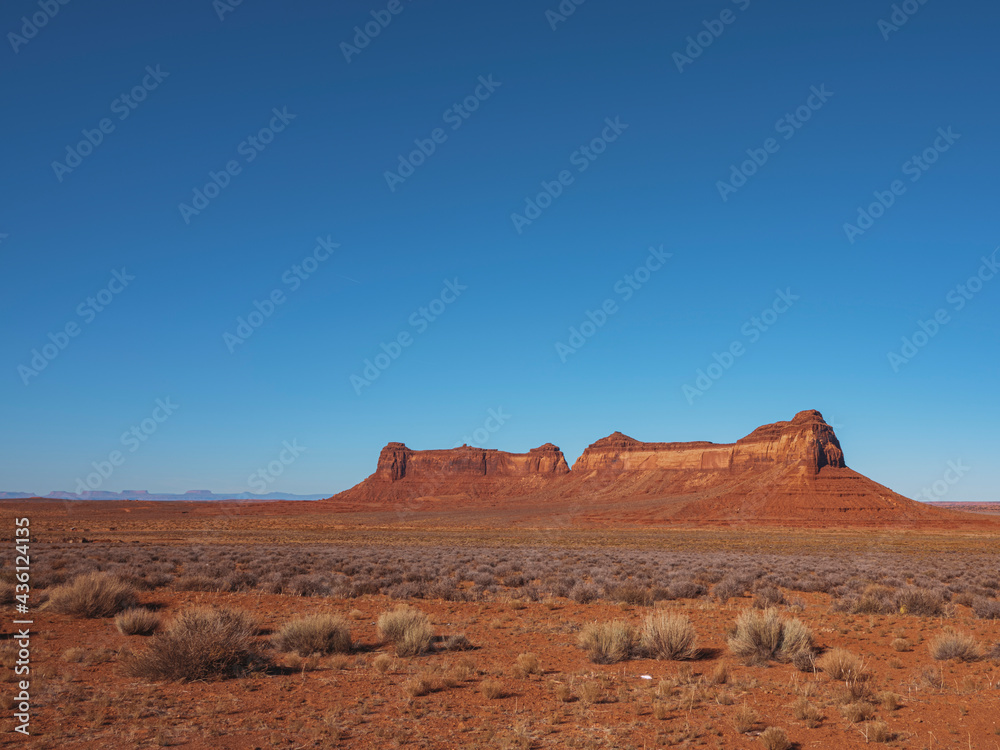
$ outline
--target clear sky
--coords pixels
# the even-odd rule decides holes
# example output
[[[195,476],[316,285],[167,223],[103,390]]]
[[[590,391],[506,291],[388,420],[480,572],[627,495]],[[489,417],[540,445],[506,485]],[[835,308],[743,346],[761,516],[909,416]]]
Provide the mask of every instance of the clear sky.
[[[758,426],[815,407],[835,426],[850,466],[911,497],[928,488],[937,500],[1000,500],[997,453],[1000,288],[997,215],[1000,123],[996,3],[908,0],[895,15],[890,2],[562,2],[526,2],[304,2],[181,0],[165,3],[10,0],[0,13],[0,75],[6,115],[0,122],[0,276],[3,491],[71,490],[99,465],[101,489],[329,492],[343,490],[370,474],[383,444],[400,440],[417,449],[470,444],[521,452],[551,440],[573,461],[588,444],[618,429],[640,440],[735,440]],[[280,477],[255,473],[282,459]]]

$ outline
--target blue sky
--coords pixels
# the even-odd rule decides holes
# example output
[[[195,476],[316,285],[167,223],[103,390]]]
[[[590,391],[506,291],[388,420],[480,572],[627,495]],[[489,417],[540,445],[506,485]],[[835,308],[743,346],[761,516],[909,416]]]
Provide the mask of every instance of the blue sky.
[[[969,1],[912,3],[893,20],[892,3],[632,2],[543,3],[274,2],[67,3],[52,17],[45,3],[13,0],[0,13],[0,73],[9,115],[0,122],[0,264],[3,490],[69,490],[119,452],[99,489],[248,491],[257,468],[290,457],[266,490],[332,494],[366,477],[386,441],[427,449],[466,442],[518,452],[553,441],[573,460],[591,442],[617,429],[643,440],[735,440],[760,425],[815,407],[835,424],[850,466],[911,497],[928,487],[936,500],[1000,500],[997,449],[1000,279],[995,279],[1000,116],[995,37],[1000,7]],[[491,408],[504,416],[499,430],[485,429]]]

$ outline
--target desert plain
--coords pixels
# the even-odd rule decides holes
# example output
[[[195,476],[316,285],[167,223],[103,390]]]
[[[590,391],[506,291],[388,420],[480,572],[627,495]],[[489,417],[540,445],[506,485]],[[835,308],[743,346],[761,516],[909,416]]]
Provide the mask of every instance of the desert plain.
[[[383,451],[373,475],[353,489],[319,503],[210,503],[3,501],[3,518],[30,518],[31,583],[28,616],[15,613],[13,545],[3,549],[4,744],[46,748],[654,748],[859,748],[870,744],[901,748],[1000,748],[1000,516],[917,504],[848,469],[839,443],[818,412],[802,412],[792,420],[762,427],[736,443],[641,443],[618,433],[596,442],[570,469],[555,445],[516,455],[473,448],[418,452],[392,442]],[[10,622],[30,616],[31,736],[12,734],[19,651]]]

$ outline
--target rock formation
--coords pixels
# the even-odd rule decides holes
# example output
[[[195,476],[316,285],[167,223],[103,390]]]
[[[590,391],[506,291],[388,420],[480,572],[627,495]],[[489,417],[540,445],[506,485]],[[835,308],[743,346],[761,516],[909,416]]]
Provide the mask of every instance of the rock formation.
[[[824,465],[840,468],[846,466],[840,445],[832,429],[817,410],[799,412],[791,422],[779,422],[761,427],[733,444],[716,444],[708,442],[668,443],[644,443],[617,432],[590,445],[574,464],[573,471],[701,471],[735,473],[781,465],[798,467],[815,476]]]
[[[522,454],[465,446],[449,450],[411,450],[401,443],[389,443],[380,454],[375,473],[356,486],[329,499],[338,509],[399,507],[438,510],[467,508],[474,514],[486,508],[533,509],[532,524],[562,514],[574,525],[607,525],[695,523],[759,523],[789,525],[833,522],[850,525],[906,524],[947,520],[948,513],[908,499],[847,468],[838,438],[817,410],[799,412],[793,419],[763,426],[733,443],[690,442],[684,443],[640,442],[618,431],[588,446],[570,470],[560,449],[550,443]]]

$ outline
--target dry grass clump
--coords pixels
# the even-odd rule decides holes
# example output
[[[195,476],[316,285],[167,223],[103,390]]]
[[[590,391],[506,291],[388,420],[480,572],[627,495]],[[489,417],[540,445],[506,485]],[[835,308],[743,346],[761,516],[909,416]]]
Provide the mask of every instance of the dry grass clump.
[[[929,647],[932,658],[939,661],[952,660],[967,662],[979,661],[983,656],[983,649],[973,636],[968,634],[949,630],[932,640]]]
[[[539,674],[541,670],[539,661],[536,655],[532,653],[522,653],[517,658],[514,669],[517,676],[523,678],[533,674]]]
[[[733,653],[750,663],[762,664],[772,660],[787,662],[793,660],[798,653],[812,651],[812,635],[810,630],[798,619],[782,620],[774,608],[763,611],[749,609],[743,611],[739,616],[727,639],[728,646]]]
[[[786,603],[785,595],[776,587],[771,585],[767,585],[755,591],[751,606],[760,609],[768,609]]]
[[[557,701],[565,703],[573,700],[573,696],[571,688],[566,683],[559,683],[553,688],[554,695]]]
[[[578,690],[582,701],[587,704],[595,704],[601,702],[604,696],[604,685],[600,682],[596,680],[589,680],[581,684]]]
[[[471,650],[475,648],[468,638],[463,634],[456,634],[447,637],[440,645],[440,649],[447,651],[464,651]]]
[[[120,613],[115,618],[115,624],[119,632],[126,635],[150,636],[159,628],[161,620],[159,615],[151,610],[140,608],[133,608]]]
[[[127,655],[124,661],[125,670],[128,675],[151,680],[194,680],[240,676],[265,665],[266,660],[256,639],[258,625],[248,613],[228,608],[192,608],[179,613],[164,632],[154,635],[146,651]]]
[[[759,719],[757,712],[744,702],[736,711],[734,715],[733,722],[734,729],[740,734],[744,734],[754,729]]]
[[[393,644],[398,656],[415,656],[428,652],[431,648],[434,632],[427,615],[420,611],[404,605],[380,615],[377,622],[378,631],[381,639]]]
[[[910,588],[897,592],[894,601],[897,611],[901,614],[909,614],[921,616],[938,616],[944,612],[944,602],[940,595],[928,590],[916,588]]]
[[[729,680],[729,669],[728,664],[724,661],[717,662],[717,664],[709,680],[710,684],[717,685],[727,684]]]
[[[989,599],[982,597],[977,597],[973,599],[971,606],[973,613],[980,619],[988,619],[995,620],[1000,619],[1000,601],[993,599]]]
[[[636,649],[636,637],[632,626],[626,622],[616,620],[611,622],[601,623],[588,623],[582,630],[579,637],[579,645],[588,652],[588,656],[594,664],[610,664],[619,662],[629,659]]]
[[[421,673],[412,676],[402,683],[404,691],[412,698],[426,695],[439,689],[433,677],[426,673]]]
[[[372,666],[379,674],[385,674],[390,671],[393,665],[393,658],[386,654],[380,654],[374,658],[372,662]]]
[[[304,657],[313,654],[350,653],[352,646],[349,626],[343,618],[329,614],[317,614],[293,620],[285,624],[272,640],[278,651],[292,651]]]
[[[658,659],[677,660],[697,659],[699,652],[696,646],[696,633],[687,616],[660,612],[649,615],[644,622],[641,634],[641,648],[645,655]]]
[[[798,700],[792,705],[793,713],[796,719],[802,721],[810,728],[815,728],[819,726],[822,720],[823,716],[820,710],[807,699],[803,697]]]
[[[785,731],[777,727],[768,727],[758,736],[762,744],[767,750],[788,750],[791,746]]]
[[[862,661],[848,650],[841,648],[835,648],[821,655],[817,660],[817,666],[834,680],[841,681],[855,681],[863,678],[864,670]]]
[[[858,723],[872,719],[875,714],[875,706],[867,701],[856,701],[842,706],[841,710],[846,720],[852,723]]]
[[[904,638],[896,638],[890,643],[893,649],[899,652],[907,652],[912,650],[912,645],[910,641]]]
[[[91,572],[76,577],[70,583],[59,586],[51,591],[48,605],[56,612],[87,618],[111,617],[123,611],[137,606],[138,602],[134,588],[116,576],[95,572]]]
[[[882,721],[875,721],[866,725],[861,731],[867,742],[872,743],[884,743],[891,742],[896,736],[891,732],[887,724]]]
[[[901,706],[899,698],[896,694],[890,691],[881,691],[876,697],[884,710],[890,712],[898,710]]]
[[[483,696],[490,700],[497,699],[503,697],[505,693],[502,684],[495,679],[487,678],[480,683],[480,691]]]

